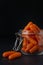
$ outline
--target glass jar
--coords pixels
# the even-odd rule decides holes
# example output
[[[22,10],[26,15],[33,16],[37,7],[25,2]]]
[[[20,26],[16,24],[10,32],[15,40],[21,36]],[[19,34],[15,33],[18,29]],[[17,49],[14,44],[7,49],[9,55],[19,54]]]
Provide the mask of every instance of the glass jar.
[[[16,40],[14,44],[13,50],[15,50],[15,51],[21,51],[23,55],[24,54],[24,55],[34,55],[35,54],[35,55],[43,55],[43,30],[40,30],[40,33],[32,33],[30,31],[27,31],[28,30],[24,31],[23,33],[22,30],[19,30],[19,32],[16,33]],[[26,48],[30,43],[33,43],[35,44],[38,45],[38,51],[34,53],[27,52],[25,50],[23,50],[24,47]],[[24,42],[25,44],[23,44],[23,40],[25,40],[25,42]],[[29,40],[26,42],[26,40]],[[18,40],[20,41],[18,42]],[[36,40],[34,41],[34,40]],[[35,42],[35,41],[37,41]],[[24,45],[25,45],[25,46]],[[27,46],[26,45],[27,45]],[[26,47],[25,46],[26,46]],[[30,46],[29,47],[30,47]]]

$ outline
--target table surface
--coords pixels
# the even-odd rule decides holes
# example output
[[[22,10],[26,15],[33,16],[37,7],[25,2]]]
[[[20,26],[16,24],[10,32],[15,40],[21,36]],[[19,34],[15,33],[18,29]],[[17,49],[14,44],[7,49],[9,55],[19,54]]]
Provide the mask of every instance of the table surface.
[[[6,65],[4,64],[9,65],[43,65],[43,56],[39,56],[35,55],[31,56],[32,55],[27,56],[21,55],[23,56],[18,59],[15,59],[11,61],[7,59],[2,57],[2,53],[7,50],[11,50],[11,49],[13,45],[13,44],[10,43],[8,39],[0,39],[0,65]]]

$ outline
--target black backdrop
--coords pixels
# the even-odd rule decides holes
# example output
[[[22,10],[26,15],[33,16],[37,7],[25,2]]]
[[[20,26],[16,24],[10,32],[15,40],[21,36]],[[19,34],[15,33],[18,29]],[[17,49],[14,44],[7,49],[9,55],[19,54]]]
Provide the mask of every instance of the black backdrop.
[[[35,0],[27,1],[16,1],[4,0],[0,0],[0,37],[8,37],[12,34],[15,34],[13,33],[24,27],[29,21],[33,21],[35,23],[41,28],[43,28],[43,3],[39,1],[33,1]]]

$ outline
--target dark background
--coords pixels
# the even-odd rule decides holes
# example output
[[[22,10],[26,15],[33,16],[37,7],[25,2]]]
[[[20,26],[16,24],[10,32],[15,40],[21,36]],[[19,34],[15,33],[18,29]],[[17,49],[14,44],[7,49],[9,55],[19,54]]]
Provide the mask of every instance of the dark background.
[[[12,32],[12,34],[25,26],[29,21],[33,21],[35,23],[41,28],[43,28],[43,3],[39,1],[33,1],[35,0],[31,1],[33,0],[29,1],[14,1],[4,0],[0,0],[0,38],[2,36],[6,37],[4,36],[8,37]]]
[[[7,60],[2,58],[2,53],[7,50],[11,50],[13,46],[15,38],[15,37],[14,33],[18,31],[20,29],[24,28],[24,27],[29,21],[33,21],[33,23],[37,24],[39,27],[43,29],[43,2],[34,0],[26,1],[20,1],[22,0],[18,1],[14,0],[15,1],[9,0],[0,0],[0,57],[1,61],[0,59],[1,64],[0,65],[4,64],[5,65],[5,64],[10,65],[14,64],[17,65],[18,64],[19,65],[19,64],[23,65],[27,64],[25,65],[31,65],[31,63],[34,64],[38,65],[41,64],[43,65],[43,56],[39,57],[28,57],[30,58],[26,57],[23,58],[22,56],[22,58],[18,60],[16,61],[18,62],[14,61],[11,62]],[[30,61],[28,61],[25,63],[23,63],[27,60],[26,59]],[[23,60],[25,61],[22,61]],[[32,60],[33,60],[33,61],[32,62]]]

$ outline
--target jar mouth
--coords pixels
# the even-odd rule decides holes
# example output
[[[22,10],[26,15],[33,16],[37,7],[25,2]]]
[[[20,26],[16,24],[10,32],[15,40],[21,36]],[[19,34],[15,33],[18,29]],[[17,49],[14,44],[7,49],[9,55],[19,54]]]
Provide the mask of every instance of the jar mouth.
[[[28,31],[25,31],[21,33],[24,34],[28,34],[26,35],[30,34],[28,35],[33,34],[39,34],[37,33],[33,33]]]
[[[36,34],[43,35],[43,30],[39,30],[41,31],[37,33],[31,32],[27,30],[26,30],[22,32],[22,34],[31,35],[32,34]]]

